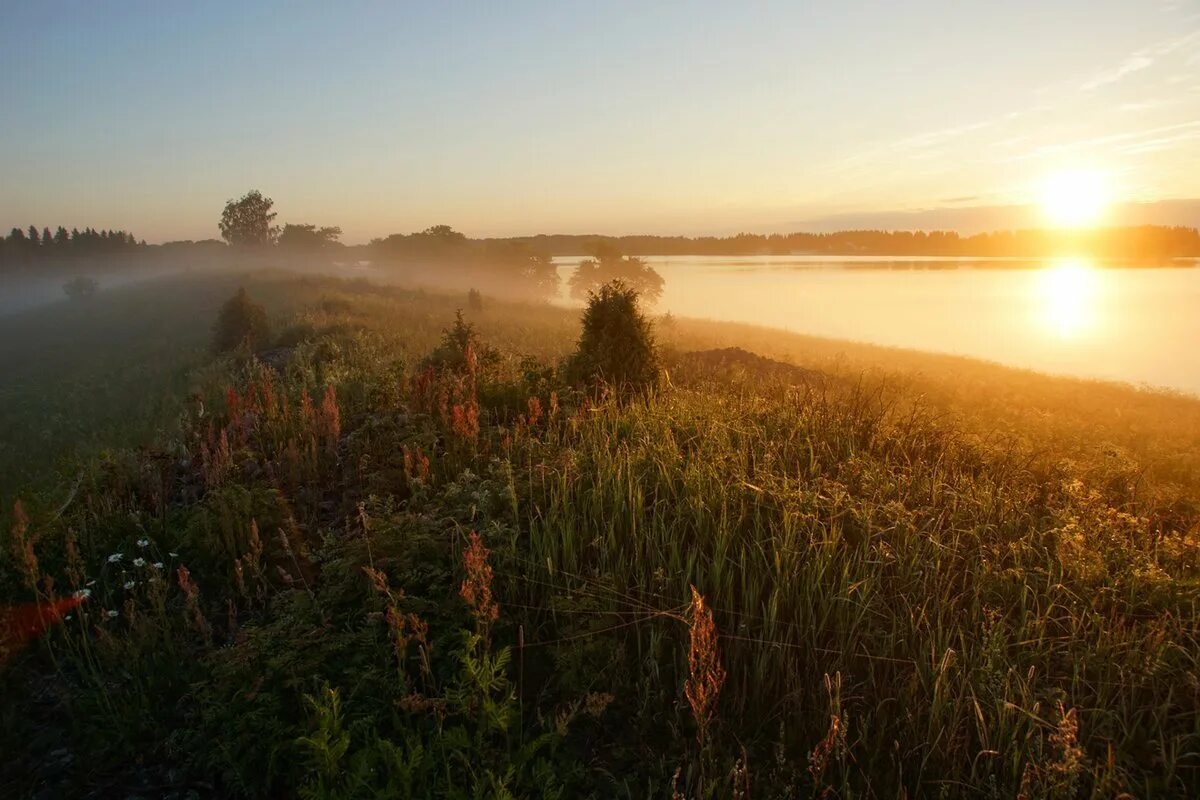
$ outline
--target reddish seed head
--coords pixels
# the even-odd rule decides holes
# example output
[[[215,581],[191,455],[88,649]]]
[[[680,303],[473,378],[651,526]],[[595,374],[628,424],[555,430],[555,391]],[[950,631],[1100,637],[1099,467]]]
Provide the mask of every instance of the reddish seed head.
[[[487,624],[499,618],[499,609],[492,596],[493,571],[488,560],[490,552],[483,544],[478,532],[472,531],[469,540],[469,545],[463,556],[464,567],[467,575],[460,588],[460,594],[470,607],[472,613],[481,624]]]

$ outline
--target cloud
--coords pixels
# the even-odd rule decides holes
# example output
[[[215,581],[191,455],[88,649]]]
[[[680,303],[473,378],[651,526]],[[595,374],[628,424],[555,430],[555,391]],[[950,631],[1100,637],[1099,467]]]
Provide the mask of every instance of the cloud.
[[[1106,145],[1124,145],[1125,150],[1160,140],[1164,134],[1176,134],[1183,131],[1191,131],[1189,138],[1200,130],[1200,120],[1158,127],[1135,131],[1131,131],[1083,140],[1044,145],[1024,154],[1016,155],[1001,160],[1005,162],[1023,161],[1057,154],[1066,151],[1072,151]]]
[[[1128,75],[1142,70],[1154,64],[1153,59],[1147,56],[1131,56],[1115,68],[1101,73],[1083,84],[1080,88],[1084,91],[1092,91],[1103,86],[1116,82]]]
[[[915,210],[887,210],[841,213],[790,221],[776,228],[820,232],[854,229],[928,230],[955,230],[964,235],[990,231],[1040,227],[1044,224],[1039,207],[1035,204],[1005,204],[926,208]],[[1114,225],[1139,225],[1148,224],[1193,226],[1200,215],[1200,199],[1193,198],[1122,203],[1113,208],[1110,217]]]
[[[1181,36],[1171,38],[1134,52],[1116,66],[1099,73],[1079,86],[1082,91],[1093,91],[1104,86],[1120,81],[1127,76],[1147,69],[1159,59],[1192,44],[1200,44],[1200,30],[1195,30]]]
[[[1012,120],[1029,112],[1014,111],[992,118],[929,131],[871,147],[838,160],[829,165],[829,169],[836,172],[866,164],[878,158],[907,153],[917,154],[925,151],[922,157],[926,159],[939,157],[940,152],[935,149],[956,139]]]
[[[1128,145],[1117,149],[1120,153],[1133,154],[1172,149],[1173,146],[1183,142],[1189,142],[1200,138],[1200,130],[1191,130],[1172,136],[1162,137]]]

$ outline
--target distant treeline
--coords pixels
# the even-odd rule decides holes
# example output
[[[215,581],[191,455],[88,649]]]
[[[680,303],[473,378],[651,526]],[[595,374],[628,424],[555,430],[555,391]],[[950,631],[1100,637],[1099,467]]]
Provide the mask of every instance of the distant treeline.
[[[24,264],[40,261],[73,257],[92,257],[105,254],[128,252],[146,247],[145,240],[140,241],[131,233],[121,230],[106,230],[98,231],[91,228],[69,230],[59,225],[53,233],[48,226],[39,231],[36,226],[31,225],[27,229],[13,228],[7,237],[0,239],[0,264]]]
[[[631,255],[850,255],[879,256],[1038,257],[1061,255],[1084,255],[1105,258],[1159,260],[1181,257],[1200,257],[1200,231],[1193,227],[1146,226],[1069,231],[1043,230],[1004,231],[965,236],[952,231],[914,231],[854,230],[831,233],[743,234],[726,237],[696,237],[569,235],[540,235],[507,239],[553,255],[582,255],[590,253],[600,241]],[[498,240],[480,240],[483,245]]]
[[[952,231],[911,231],[855,230],[830,233],[740,234],[724,237],[695,237],[639,235],[559,234],[473,239],[445,224],[408,234],[394,234],[363,245],[345,245],[340,242],[340,228],[290,223],[281,229],[270,227],[270,200],[251,193],[263,205],[250,220],[236,219],[222,231],[229,244],[215,239],[170,242],[148,246],[127,231],[112,231],[17,228],[0,241],[0,266],[13,266],[70,257],[146,251],[163,255],[216,256],[235,250],[293,256],[305,255],[342,261],[358,260],[448,268],[508,267],[519,273],[540,273],[534,282],[542,282],[548,259],[557,256],[595,256],[601,251],[632,256],[661,255],[704,255],[727,256],[789,255],[906,256],[1042,258],[1057,256],[1084,256],[1157,264],[1177,257],[1200,257],[1200,231],[1193,227],[1148,225],[1067,231],[1051,230],[1003,231],[964,236]],[[239,233],[235,225],[247,226],[251,233]]]

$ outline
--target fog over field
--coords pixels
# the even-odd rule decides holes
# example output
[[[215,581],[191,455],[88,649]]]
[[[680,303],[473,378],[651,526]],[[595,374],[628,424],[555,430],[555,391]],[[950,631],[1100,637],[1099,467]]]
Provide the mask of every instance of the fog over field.
[[[75,2],[6,4],[0,48],[0,799],[601,800],[1119,800],[1200,797],[1200,14],[1194,1],[1060,0],[763,3],[534,0],[518,3]]]

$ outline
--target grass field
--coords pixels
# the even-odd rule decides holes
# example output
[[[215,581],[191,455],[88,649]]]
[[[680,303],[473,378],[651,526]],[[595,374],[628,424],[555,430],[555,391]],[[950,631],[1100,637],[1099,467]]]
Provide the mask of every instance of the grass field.
[[[2,666],[4,782],[10,796],[634,797],[1193,797],[1200,789],[1200,399],[1038,375],[970,361],[685,319],[657,322],[668,378],[646,401],[597,400],[566,385],[555,368],[579,338],[578,310],[495,302],[467,315],[480,337],[466,372],[424,368],[465,298],[280,273],[180,278],[104,292],[88,306],[55,306],[0,321],[3,495],[22,501],[6,518],[0,592],[13,609],[89,595],[31,643],[11,634]],[[204,351],[218,306],[240,284],[267,306],[283,349],[279,370]],[[739,346],[792,367],[725,352]]]

